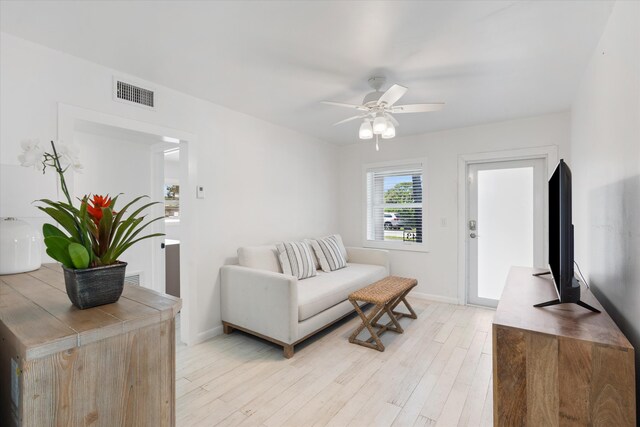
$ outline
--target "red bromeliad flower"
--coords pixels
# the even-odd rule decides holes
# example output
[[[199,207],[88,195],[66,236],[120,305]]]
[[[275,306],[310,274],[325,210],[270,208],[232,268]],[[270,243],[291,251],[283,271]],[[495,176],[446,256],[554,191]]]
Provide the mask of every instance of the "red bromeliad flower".
[[[108,196],[94,195],[87,205],[87,210],[89,214],[94,220],[95,223],[98,224],[103,215],[102,208],[108,208],[111,204],[111,198]]]

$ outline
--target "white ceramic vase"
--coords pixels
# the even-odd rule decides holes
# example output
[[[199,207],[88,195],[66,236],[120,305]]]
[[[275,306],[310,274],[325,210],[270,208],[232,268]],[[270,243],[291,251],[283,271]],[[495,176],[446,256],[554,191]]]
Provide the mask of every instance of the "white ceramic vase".
[[[24,221],[13,218],[0,218],[0,275],[21,273],[35,270],[41,267],[41,252],[42,238],[39,232],[31,225]]]

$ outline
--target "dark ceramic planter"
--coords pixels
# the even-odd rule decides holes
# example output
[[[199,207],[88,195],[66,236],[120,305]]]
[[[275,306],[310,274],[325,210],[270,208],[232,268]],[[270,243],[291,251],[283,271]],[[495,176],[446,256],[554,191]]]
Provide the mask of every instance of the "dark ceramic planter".
[[[80,309],[84,309],[116,302],[122,294],[127,263],[122,262],[116,264],[105,266],[83,269],[71,269],[63,266],[66,290],[69,298],[73,304]]]

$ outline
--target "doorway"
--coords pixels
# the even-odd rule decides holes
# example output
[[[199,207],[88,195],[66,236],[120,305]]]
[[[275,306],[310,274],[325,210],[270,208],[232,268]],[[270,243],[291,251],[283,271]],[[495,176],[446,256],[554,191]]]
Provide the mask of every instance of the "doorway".
[[[498,304],[495,295],[501,291],[501,285],[504,281],[496,280],[498,289],[495,290],[493,298],[482,300],[472,298],[473,302],[469,298],[470,294],[476,295],[476,291],[471,291],[471,246],[477,244],[471,236],[470,221],[476,219],[476,236],[479,241],[483,238],[477,216],[471,219],[470,212],[470,192],[473,179],[470,175],[470,169],[474,165],[497,163],[503,166],[508,162],[515,161],[538,160],[542,162],[542,177],[538,177],[542,190],[542,204],[533,205],[542,211],[542,231],[534,230],[534,237],[542,249],[542,260],[534,259],[534,266],[539,267],[546,266],[548,255],[548,217],[543,213],[548,211],[547,182],[551,172],[558,162],[558,146],[552,145],[499,151],[463,154],[458,157],[458,304],[475,304],[487,307],[494,307]],[[474,257],[477,263],[477,252]]]
[[[108,193],[112,195],[122,192],[128,193],[118,198],[118,206],[128,197],[145,194],[152,200],[160,202],[152,207],[148,214],[148,218],[165,217],[167,211],[164,204],[165,184],[165,152],[178,147],[180,152],[176,173],[180,184],[196,187],[194,175],[190,166],[196,156],[195,149],[196,135],[186,132],[64,104],[58,104],[58,139],[71,142],[77,146],[84,161],[85,171],[80,175],[71,175],[68,183],[70,189],[75,195],[89,193]],[[183,301],[179,324],[181,341],[191,345],[197,337],[193,329],[195,323],[190,318],[195,315],[192,307],[195,291],[191,283],[196,281],[191,254],[197,231],[192,220],[196,194],[187,193],[180,201],[181,236],[180,279],[180,295]],[[139,285],[165,293],[166,268],[165,243],[162,238],[144,240],[125,253],[126,261],[133,260],[127,268],[128,282],[139,280]],[[146,229],[151,233],[165,232],[165,221],[156,221]]]
[[[180,146],[164,149],[162,158],[164,175],[163,180],[164,219],[165,233],[165,293],[176,297],[180,297],[180,207]]]
[[[545,163],[544,159],[528,159],[470,164],[468,168],[468,210],[467,233],[468,263],[468,289],[467,301],[472,304],[490,307],[496,307],[501,295],[510,267],[514,265],[533,267],[542,267],[544,263],[545,196],[546,182]]]

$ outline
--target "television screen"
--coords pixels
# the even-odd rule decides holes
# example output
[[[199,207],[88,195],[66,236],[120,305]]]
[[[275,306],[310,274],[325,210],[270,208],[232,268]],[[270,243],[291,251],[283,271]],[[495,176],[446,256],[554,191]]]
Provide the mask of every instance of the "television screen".
[[[573,267],[573,236],[572,213],[571,180],[571,171],[565,162],[561,160],[549,181],[549,265],[557,290],[559,299],[564,302],[569,295],[569,290],[573,285],[574,272]]]
[[[574,230],[572,222],[572,211],[571,172],[565,161],[561,160],[549,181],[549,265],[550,272],[534,273],[534,276],[540,276],[551,273],[559,299],[536,304],[533,307],[546,307],[564,303],[574,303],[598,314],[599,310],[580,300],[580,285],[574,276]]]

